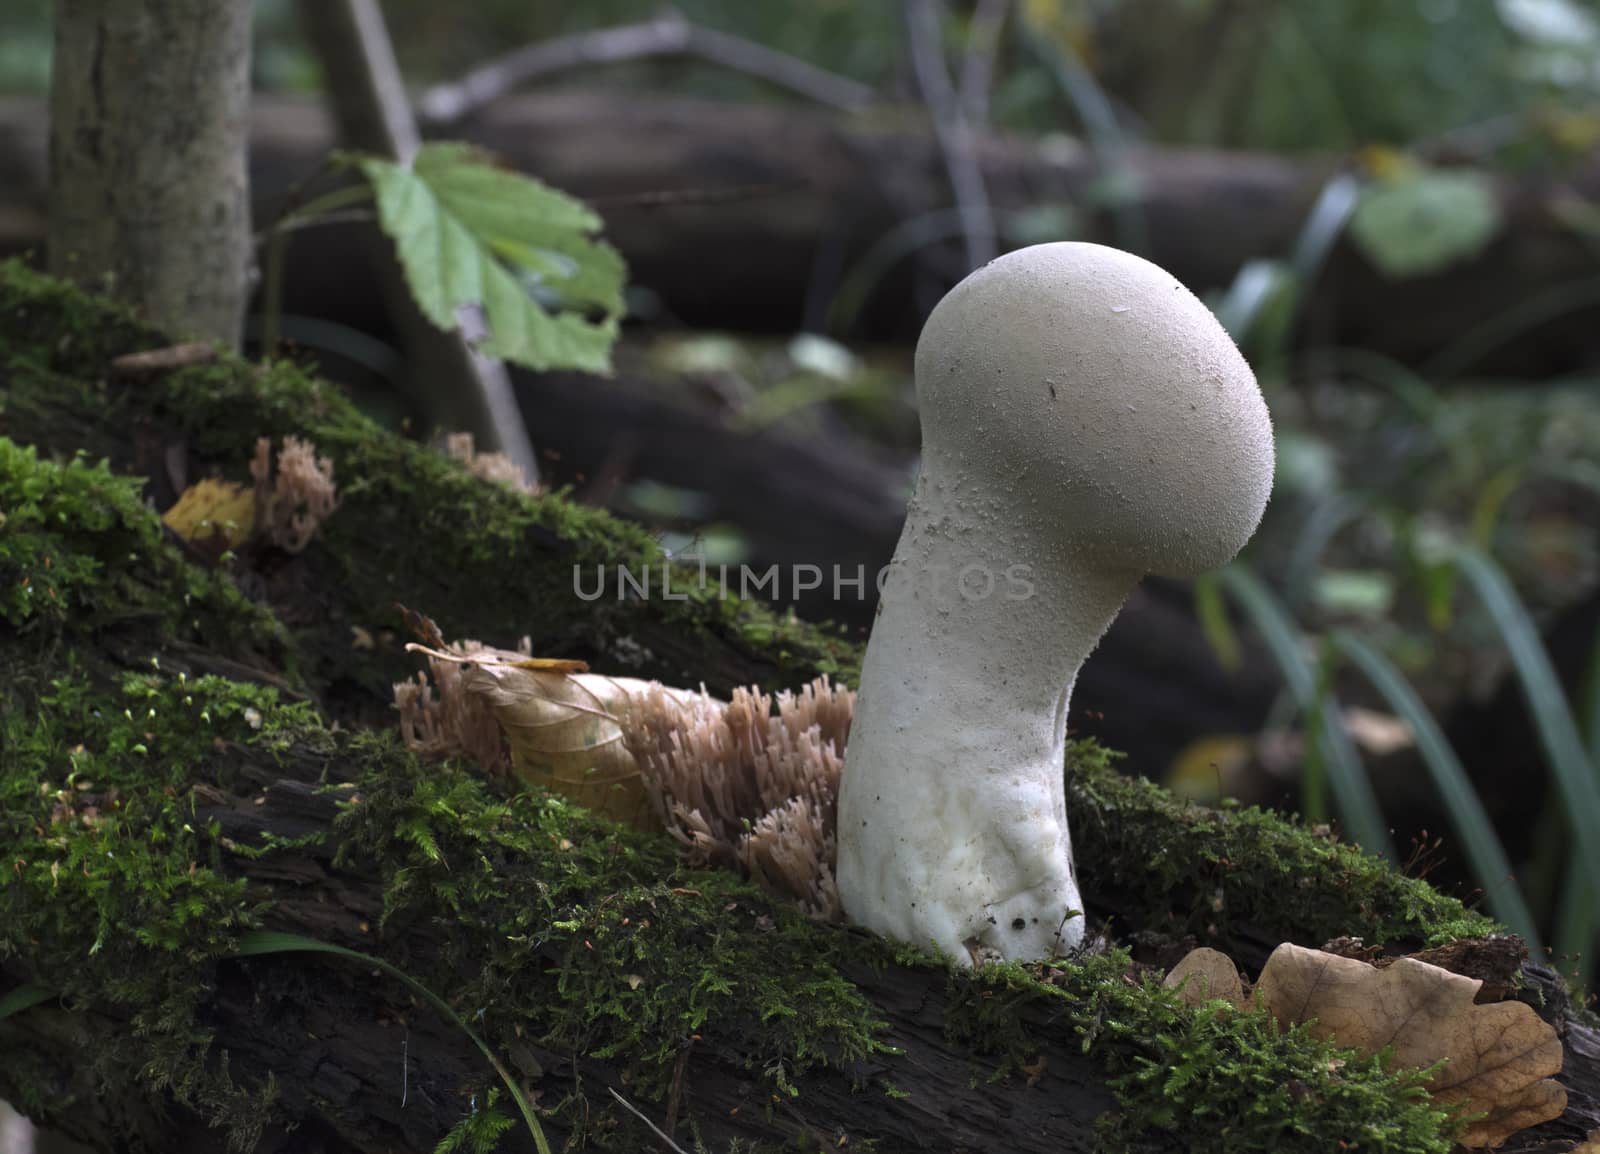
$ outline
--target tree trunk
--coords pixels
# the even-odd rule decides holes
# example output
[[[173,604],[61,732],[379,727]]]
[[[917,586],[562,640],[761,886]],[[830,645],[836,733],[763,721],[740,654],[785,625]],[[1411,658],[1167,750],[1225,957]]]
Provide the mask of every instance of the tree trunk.
[[[246,0],[62,0],[57,5],[51,97],[49,255],[51,269],[84,285],[107,286],[155,325],[177,336],[203,336],[238,346],[251,264],[250,206],[247,173],[252,5]]]

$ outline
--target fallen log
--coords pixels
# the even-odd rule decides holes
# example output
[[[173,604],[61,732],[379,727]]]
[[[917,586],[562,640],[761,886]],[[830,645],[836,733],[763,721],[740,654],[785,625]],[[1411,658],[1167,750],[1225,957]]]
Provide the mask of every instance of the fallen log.
[[[395,642],[397,597],[434,612],[451,636],[535,637],[539,652],[581,653],[611,669],[628,657],[650,675],[788,684],[855,668],[856,647],[753,607],[704,598],[573,603],[570,564],[661,562],[649,539],[597,512],[500,489],[363,421],[336,392],[288,367],[193,361],[134,383],[109,371],[114,359],[163,344],[119,312],[12,264],[0,265],[0,588],[0,1095],[42,1123],[99,1150],[217,1148],[293,1151],[429,1150],[447,1134],[532,1149],[532,1126],[597,1149],[635,1152],[661,1142],[643,1122],[718,1151],[735,1139],[885,1150],[1095,1150],[1101,1118],[1124,1150],[1292,1150],[1363,1144],[1380,1123],[1392,1151],[1442,1150],[1438,1115],[1376,1060],[1342,1056],[1252,1015],[1197,1015],[1154,987],[1120,951],[1059,965],[966,970],[803,916],[731,873],[690,870],[665,838],[623,831],[549,794],[507,791],[461,764],[423,765],[392,736],[386,693],[410,664]],[[1455,902],[1325,836],[1255,811],[1205,811],[1113,770],[1104,752],[1079,744],[1067,769],[1073,827],[1090,911],[1168,948],[1194,936],[1257,967],[1272,944],[1354,934],[1401,950],[1444,932],[1480,934],[1493,927]],[[332,459],[343,502],[302,554],[245,545],[229,569],[205,562],[164,533],[144,498],[214,473],[242,480],[257,437],[308,436]],[[1600,1036],[1537,966],[1524,994],[1564,1034],[1569,1110],[1506,1149],[1554,1154],[1596,1125]],[[381,960],[287,950],[289,933]],[[532,1124],[519,1123],[505,1084],[531,1100]]]
[[[734,105],[646,92],[552,89],[503,100],[452,128],[452,134],[484,144],[518,167],[596,203],[630,264],[635,284],[655,294],[657,318],[702,327],[777,332],[827,328],[858,338],[910,339],[945,283],[929,279],[912,232],[948,237],[949,197],[936,143],[913,111],[885,109],[843,114],[806,107]],[[1305,305],[1304,336],[1310,343],[1368,348],[1417,366],[1452,346],[1462,334],[1528,309],[1527,321],[1458,370],[1542,377],[1593,363],[1596,308],[1593,255],[1563,220],[1562,206],[1600,197],[1600,161],[1573,170],[1497,179],[1504,228],[1476,257],[1431,276],[1390,281],[1342,239]],[[1182,149],[1131,149],[1109,174],[1089,149],[1067,139],[994,136],[980,142],[978,156],[995,210],[1004,219],[1053,213],[1074,237],[1136,246],[1200,292],[1225,287],[1248,259],[1287,257],[1317,193],[1339,167],[1339,160]],[[290,246],[289,312],[340,320],[377,335],[386,331],[354,228],[331,228]],[[315,101],[261,96],[256,104],[252,172],[258,225],[276,219],[290,186],[316,172],[334,142],[327,118]],[[46,178],[44,109],[40,101],[0,101],[0,252],[42,245]],[[879,275],[852,279],[876,245],[905,248]],[[1135,237],[1121,236],[1118,221],[1136,221]]]

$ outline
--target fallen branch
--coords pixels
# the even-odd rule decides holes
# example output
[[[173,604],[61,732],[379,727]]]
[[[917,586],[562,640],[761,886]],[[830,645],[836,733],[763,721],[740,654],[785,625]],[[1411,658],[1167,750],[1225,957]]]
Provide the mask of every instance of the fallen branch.
[[[436,85],[425,91],[418,102],[419,115],[432,127],[446,128],[530,82],[585,67],[663,56],[688,56],[769,81],[818,103],[843,110],[860,109],[875,100],[872,88],[755,42],[694,24],[673,12],[653,20],[573,35],[528,45],[472,70],[457,81]]]

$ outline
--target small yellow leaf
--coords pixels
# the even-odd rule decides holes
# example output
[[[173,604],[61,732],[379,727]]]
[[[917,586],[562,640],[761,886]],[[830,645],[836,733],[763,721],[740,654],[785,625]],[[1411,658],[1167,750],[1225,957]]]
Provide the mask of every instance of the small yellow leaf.
[[[625,974],[622,979],[628,984],[630,990],[637,990],[643,981],[642,975],[634,974]]]
[[[585,661],[548,658],[527,658],[510,664],[514,668],[538,672],[559,673],[586,673],[589,667]]]
[[[163,514],[162,521],[177,534],[212,556],[219,557],[228,549],[240,547],[250,536],[254,527],[254,490],[228,481],[207,478],[186,489],[175,504]]]
[[[1405,153],[1386,145],[1368,145],[1358,150],[1357,157],[1358,161],[1368,174],[1379,180],[1397,179],[1416,170],[1417,162]]]
[[[1201,737],[1184,747],[1170,765],[1163,784],[1179,797],[1213,806],[1221,798],[1235,794],[1254,754],[1256,740],[1253,735],[1218,734]]]

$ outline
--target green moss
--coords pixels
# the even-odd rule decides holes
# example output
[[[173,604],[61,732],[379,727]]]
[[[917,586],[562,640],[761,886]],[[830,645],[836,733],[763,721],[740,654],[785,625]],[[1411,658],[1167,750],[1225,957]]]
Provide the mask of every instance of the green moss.
[[[359,798],[340,818],[343,861],[377,866],[385,873],[385,931],[449,926],[447,954],[430,963],[429,979],[452,984],[470,1015],[481,1012],[504,1043],[529,1033],[553,1048],[625,1062],[630,1082],[659,1097],[680,1052],[702,1033],[766,1078],[775,1094],[791,1094],[793,1075],[822,1063],[849,1063],[878,1051],[879,1022],[862,994],[838,970],[853,947],[844,935],[830,933],[726,872],[689,870],[669,840],[627,832],[557,797],[535,792],[499,798],[461,767],[420,766],[394,751],[360,781]]]
[[[0,860],[7,862],[7,884],[0,888],[0,958],[35,977],[65,1002],[127,1013],[137,1041],[135,1061],[124,1044],[97,1054],[108,1079],[137,1069],[152,1090],[166,1088],[210,1118],[228,1121],[236,1146],[246,1147],[264,1122],[273,1087],[238,1088],[197,1022],[211,988],[211,963],[233,951],[240,933],[258,924],[262,910],[248,895],[243,881],[227,876],[215,830],[199,822],[192,790],[214,741],[259,740],[258,727],[270,713],[278,726],[306,721],[305,708],[277,706],[273,692],[213,678],[168,678],[154,674],[129,676],[112,697],[74,674],[55,678],[29,709],[0,710]],[[46,1119],[73,1106],[37,1091],[32,1097]]]
[[[516,1125],[515,1120],[498,1108],[499,1090],[492,1088],[486,1092],[484,1105],[480,1110],[473,1101],[471,1112],[447,1133],[434,1149],[434,1154],[488,1154],[497,1148],[500,1138]]]
[[[25,770],[4,775],[2,839],[8,857],[24,860],[20,885],[3,893],[1,952],[30,959],[81,958],[91,927],[97,940],[70,980],[69,996],[136,1008],[154,1028],[133,1063],[217,1117],[232,1111],[243,1135],[264,1120],[264,1089],[227,1082],[195,1021],[213,961],[265,915],[222,870],[227,846],[190,820],[188,782],[214,736],[271,749],[291,740],[323,749],[357,789],[339,820],[342,865],[384,878],[383,953],[430,986],[454,991],[453,1003],[506,1053],[528,1036],[551,1048],[621,1061],[641,1097],[661,1099],[677,1055],[699,1035],[764,1078],[775,1100],[791,1093],[798,1072],[884,1053],[871,1005],[844,975],[850,964],[938,966],[934,960],[812,923],[727,874],[689,870],[666,839],[630,833],[548,794],[502,795],[460,766],[421,766],[384,734],[326,732],[307,708],[276,706],[270,693],[206,679],[193,682],[151,674],[126,679],[122,712],[107,715],[87,688],[67,680],[42,704],[35,722],[11,721],[6,745],[24,751]],[[1179,1128],[1192,1149],[1314,1149],[1335,1138],[1375,1151],[1444,1151],[1440,1116],[1407,1078],[1333,1050],[1297,1031],[1279,1035],[1258,1015],[1187,1010],[1149,980],[1127,981],[1123,954],[1072,964],[950,972],[950,1035],[979,1053],[996,1055],[999,1074],[1027,1062],[1044,1037],[1078,1039],[1104,1068],[1121,1107],[1103,1133],[1107,1149],[1142,1150]],[[1171,803],[1141,788],[1117,799],[1126,820],[1153,824]],[[589,1137],[602,1148],[625,1148],[634,1130],[594,1106]],[[405,957],[409,929],[446,944],[440,956]],[[81,821],[83,798],[113,812],[113,821]],[[563,1117],[575,1123],[590,1112],[572,1102]],[[1283,836],[1307,837],[1284,822]]]
[[[1123,776],[1112,767],[1117,756],[1089,741],[1071,744],[1068,757],[1068,808],[1075,853],[1092,896],[1119,909],[1132,928],[1195,936],[1203,943],[1234,953],[1260,947],[1261,933],[1275,934],[1267,948],[1284,939],[1315,947],[1337,936],[1360,936],[1373,945],[1420,946],[1455,937],[1482,937],[1501,927],[1416,879],[1404,877],[1379,859],[1291,819],[1260,809],[1213,809],[1180,800],[1145,779]]]
[[[0,621],[14,629],[21,644],[0,658],[13,690],[62,646],[99,638],[126,626],[148,631],[152,623],[161,642],[195,641],[224,654],[268,654],[288,664],[287,638],[272,616],[246,600],[225,576],[186,564],[163,534],[159,520],[141,503],[139,482],[113,476],[105,463],[91,464],[80,455],[64,463],[38,459],[36,451],[0,436]]]
[[[130,309],[106,298],[88,296],[70,283],[32,270],[22,259],[10,258],[0,263],[0,348],[11,358],[82,381],[97,381],[103,377],[108,362],[118,355],[166,345],[166,340],[139,323]]]
[[[1238,1150],[1295,1151],[1347,1149],[1396,1154],[1447,1154],[1455,1123],[1429,1100],[1415,1071],[1388,1071],[1381,1056],[1364,1058],[1312,1038],[1302,1027],[1282,1031],[1264,1010],[1235,1011],[1220,1001],[1191,1009],[1159,985],[1159,974],[1132,975],[1127,953],[1114,951],[1076,963],[994,966],[952,973],[950,1036],[976,1049],[1002,1053],[1009,1064],[1020,1066],[1038,1051],[1042,1021],[1054,1032],[1069,1028],[1105,1070],[1120,1109],[1100,1122],[1099,1146],[1107,1150],[1170,1149],[1175,1141],[1196,1154]]]
[[[351,626],[375,635],[404,632],[394,601],[433,616],[450,637],[472,637],[508,645],[527,634],[542,653],[596,658],[618,668],[639,655],[634,634],[671,638],[672,653],[644,653],[639,673],[675,682],[689,676],[725,693],[733,687],[714,668],[696,668],[696,650],[737,652],[751,665],[750,676],[771,690],[823,672],[851,681],[858,667],[858,648],[840,636],[756,604],[721,599],[715,586],[699,588],[696,570],[672,564],[674,598],[617,599],[616,581],[599,601],[584,601],[573,592],[575,565],[589,578],[595,566],[652,568],[657,580],[666,559],[648,532],[554,493],[532,498],[483,483],[440,454],[388,434],[361,415],[337,389],[283,361],[263,367],[225,358],[112,392],[103,385],[108,360],[120,353],[166,343],[135,324],[123,308],[90,298],[15,261],[0,262],[0,375],[9,374],[9,425],[22,441],[49,434],[69,412],[75,428],[121,428],[138,419],[181,432],[192,455],[235,480],[244,480],[257,437],[302,436],[332,459],[343,502],[305,559],[337,599],[318,615],[319,629],[297,637],[314,690],[333,686],[362,697],[369,713],[384,709],[390,684],[413,673],[416,663],[393,644],[366,651],[350,645]]]

